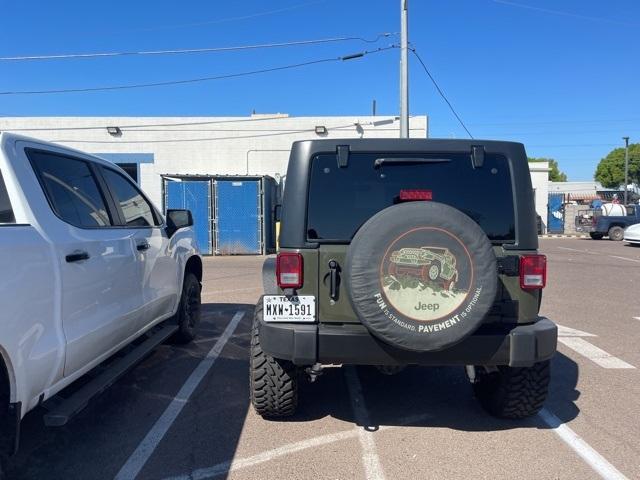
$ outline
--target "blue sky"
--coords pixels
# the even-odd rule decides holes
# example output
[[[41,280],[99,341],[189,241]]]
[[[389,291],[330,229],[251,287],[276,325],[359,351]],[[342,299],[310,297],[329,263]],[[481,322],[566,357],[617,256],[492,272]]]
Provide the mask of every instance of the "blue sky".
[[[571,180],[591,180],[597,162],[628,135],[634,144],[640,138],[640,64],[637,60],[640,43],[640,3],[635,0],[561,0],[410,0],[410,39],[475,137],[524,141],[529,155],[555,157]],[[378,33],[399,31],[399,0],[300,0],[223,2],[219,1],[113,0],[108,2],[0,0],[3,13],[0,31],[0,56],[215,47],[350,36],[375,38]],[[398,49],[346,62],[325,63],[301,68],[232,79],[177,86],[105,92],[46,95],[0,95],[0,116],[91,115],[249,115],[254,109],[260,113],[286,112],[292,115],[369,115],[373,98],[377,100],[378,114],[398,114]],[[393,43],[398,39],[386,38],[373,45],[357,41],[250,51],[168,56],[20,62],[0,62],[0,92],[143,83],[227,74],[340,56]],[[414,58],[410,62],[410,112],[430,115],[430,136],[465,138],[465,134]]]

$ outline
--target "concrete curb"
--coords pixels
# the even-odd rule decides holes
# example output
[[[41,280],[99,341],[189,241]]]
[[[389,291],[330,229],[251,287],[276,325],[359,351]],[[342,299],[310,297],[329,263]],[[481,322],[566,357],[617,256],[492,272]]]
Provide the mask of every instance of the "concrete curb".
[[[589,236],[585,234],[541,234],[543,235],[538,235],[538,238],[589,238]]]

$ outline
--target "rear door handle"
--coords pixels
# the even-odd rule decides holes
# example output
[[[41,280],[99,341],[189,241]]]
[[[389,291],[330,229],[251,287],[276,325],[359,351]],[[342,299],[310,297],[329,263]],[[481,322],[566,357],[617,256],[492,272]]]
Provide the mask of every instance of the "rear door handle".
[[[149,243],[145,241],[137,245],[137,250],[140,251],[145,251],[149,249],[150,248],[150,244]]]
[[[80,261],[87,260],[91,257],[90,256],[86,251],[79,251],[72,253],[73,254],[66,255],[65,259],[67,263],[71,263]]]
[[[328,264],[330,272],[330,276],[329,280],[330,286],[330,298],[333,300],[337,300],[338,296],[338,290],[339,278],[338,276],[340,268],[336,260],[330,260]]]

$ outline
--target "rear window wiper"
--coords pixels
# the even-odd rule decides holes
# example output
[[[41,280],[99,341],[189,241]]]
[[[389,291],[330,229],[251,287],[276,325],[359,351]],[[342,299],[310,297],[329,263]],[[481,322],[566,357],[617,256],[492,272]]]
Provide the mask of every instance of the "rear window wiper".
[[[384,164],[409,164],[432,163],[443,163],[450,162],[452,159],[438,158],[410,158],[392,157],[390,158],[377,158],[374,162],[374,168],[380,168]]]

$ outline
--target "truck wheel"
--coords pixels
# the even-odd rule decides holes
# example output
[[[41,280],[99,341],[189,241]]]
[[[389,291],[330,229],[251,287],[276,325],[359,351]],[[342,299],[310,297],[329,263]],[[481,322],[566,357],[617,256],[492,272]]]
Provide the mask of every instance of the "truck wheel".
[[[622,227],[618,226],[614,226],[609,229],[608,234],[610,240],[615,241],[619,241],[623,240],[624,234],[624,230]]]
[[[592,232],[588,235],[590,235],[591,239],[597,240],[601,240],[602,239],[604,235],[602,233],[598,233]]]
[[[173,317],[179,328],[178,330],[171,338],[172,343],[183,344],[190,343],[195,338],[197,326],[200,322],[201,312],[201,284],[193,273],[188,272],[185,276],[180,303],[176,315]]]
[[[280,418],[293,415],[296,411],[298,398],[297,368],[290,362],[268,356],[261,348],[259,332],[259,320],[262,316],[262,299],[256,307],[251,334],[250,367],[250,392],[251,402],[256,412],[264,418]]]
[[[501,366],[497,367],[497,371],[489,372],[484,367],[476,367],[476,381],[473,385],[475,394],[483,408],[496,417],[511,419],[521,419],[534,415],[542,408],[547,396],[550,379],[550,366],[549,361],[535,363],[532,367],[513,367]]]

